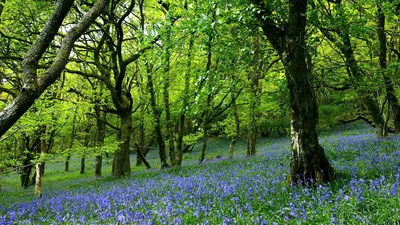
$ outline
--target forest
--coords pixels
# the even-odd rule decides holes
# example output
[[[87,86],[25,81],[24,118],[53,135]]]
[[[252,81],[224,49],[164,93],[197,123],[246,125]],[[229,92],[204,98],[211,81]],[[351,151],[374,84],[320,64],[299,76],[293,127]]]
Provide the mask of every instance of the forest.
[[[396,224],[400,223],[400,101],[400,0],[109,0],[0,0],[0,224]]]

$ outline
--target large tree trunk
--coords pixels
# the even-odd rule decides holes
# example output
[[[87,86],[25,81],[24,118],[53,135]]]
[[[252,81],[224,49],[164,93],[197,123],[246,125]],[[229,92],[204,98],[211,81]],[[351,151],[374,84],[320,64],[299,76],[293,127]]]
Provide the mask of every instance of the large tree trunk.
[[[119,145],[118,149],[114,152],[113,164],[113,168],[112,175],[115,177],[120,177],[127,174],[131,172],[130,161],[130,156],[129,158],[130,152],[129,148],[130,142],[130,138],[132,130],[132,118],[131,113],[132,112],[129,111],[119,114],[121,126],[120,124],[120,134]]]
[[[333,171],[323,149],[319,144],[316,129],[318,119],[316,99],[312,85],[311,75],[307,67],[305,51],[305,36],[307,1],[290,0],[288,25],[286,37],[287,42],[282,55],[282,60],[284,64],[290,92],[290,104],[292,111],[291,117],[292,155],[290,166],[290,181],[295,184],[304,184],[308,182],[315,182],[317,183],[328,182],[332,179]],[[264,32],[269,32],[265,29]]]
[[[400,107],[398,99],[395,93],[395,91],[391,77],[386,73],[388,73],[387,68],[387,40],[385,32],[385,16],[382,10],[382,2],[378,2],[378,30],[377,28],[378,35],[378,39],[380,44],[379,61],[382,72],[382,77],[383,75],[386,91],[387,99],[393,115],[393,120],[395,134],[400,132]]]

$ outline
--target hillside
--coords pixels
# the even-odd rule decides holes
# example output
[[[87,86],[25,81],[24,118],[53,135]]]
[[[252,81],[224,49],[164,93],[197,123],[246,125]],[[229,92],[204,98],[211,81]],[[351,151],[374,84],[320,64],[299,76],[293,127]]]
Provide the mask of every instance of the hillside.
[[[214,158],[198,166],[195,159],[198,155],[197,148],[189,155],[185,155],[188,163],[180,169],[150,170],[136,171],[123,179],[115,180],[107,177],[97,180],[90,175],[79,179],[65,180],[55,180],[61,176],[49,170],[44,179],[44,196],[40,199],[34,199],[31,189],[23,191],[6,187],[1,194],[0,207],[0,224],[172,224],[359,224],[395,224],[400,222],[400,201],[398,188],[400,184],[400,139],[394,136],[379,140],[369,128],[350,128],[342,127],[328,133],[321,133],[321,143],[325,148],[336,170],[336,180],[332,183],[315,187],[310,186],[306,188],[292,187],[286,183],[289,167],[289,139],[283,138],[261,139],[258,144],[258,156],[249,158],[244,157],[244,149],[237,149],[235,159],[230,161],[225,158],[227,150],[223,140],[213,140],[208,155],[222,155],[220,159]],[[9,182],[13,181],[17,184],[17,175],[8,175]],[[70,177],[75,171],[64,175]],[[47,169],[54,169],[53,165]]]

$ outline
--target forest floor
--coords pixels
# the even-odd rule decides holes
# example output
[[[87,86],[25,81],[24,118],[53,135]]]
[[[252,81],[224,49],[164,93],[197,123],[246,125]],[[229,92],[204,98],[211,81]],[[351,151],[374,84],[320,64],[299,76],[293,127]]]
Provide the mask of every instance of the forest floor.
[[[234,160],[227,160],[229,139],[215,139],[210,142],[205,162],[199,166],[198,160],[201,144],[196,145],[191,153],[185,154],[183,167],[163,170],[156,169],[146,170],[144,166],[136,167],[132,165],[132,174],[121,179],[110,178],[111,161],[106,159],[103,168],[104,179],[96,179],[93,175],[94,159],[87,159],[86,174],[79,174],[80,158],[74,158],[71,163],[71,172],[64,172],[63,162],[47,164],[43,184],[43,196],[40,200],[33,196],[33,187],[24,190],[20,187],[18,175],[11,173],[0,177],[3,187],[0,197],[0,224],[344,224],[400,224],[400,136],[392,136],[382,139],[377,138],[372,129],[363,125],[357,124],[344,126],[320,132],[320,141],[332,163],[336,172],[336,179],[332,183],[314,187],[291,187],[286,180],[289,170],[290,148],[290,139],[274,137],[259,139],[257,145],[257,157],[244,157],[246,141],[242,140],[237,143]],[[153,168],[160,168],[156,150],[152,150],[148,157]],[[135,156],[131,158],[133,165]]]

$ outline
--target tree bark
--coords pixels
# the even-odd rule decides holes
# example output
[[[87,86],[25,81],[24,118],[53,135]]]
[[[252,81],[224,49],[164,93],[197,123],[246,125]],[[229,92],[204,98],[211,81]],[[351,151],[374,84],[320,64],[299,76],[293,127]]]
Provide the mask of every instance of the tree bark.
[[[345,57],[347,66],[350,70],[352,77],[355,89],[356,89],[364,106],[366,107],[370,114],[371,118],[374,123],[376,127],[378,136],[383,136],[386,132],[385,123],[380,111],[378,103],[371,95],[368,91],[363,90],[362,83],[363,78],[362,77],[361,71],[355,58],[350,39],[348,32],[342,32],[341,37],[343,44],[341,50]]]
[[[106,129],[106,124],[105,122],[107,119],[106,113],[101,111],[98,105],[96,108],[95,106],[96,116],[96,124],[97,130],[95,139],[96,147],[100,148],[95,157],[95,176],[98,178],[102,176],[102,153],[101,148],[103,148]]]
[[[141,99],[140,106],[140,118],[138,130],[138,137],[136,141],[136,149],[138,152],[136,155],[136,166],[139,166],[143,163],[142,158],[145,158],[150,149],[146,144],[145,129],[145,124],[144,126],[145,120],[145,105],[143,89],[141,89],[140,94],[141,92],[140,99]]]
[[[81,164],[80,169],[80,174],[84,174],[85,172],[85,155],[82,155],[81,160],[80,166]]]
[[[273,11],[261,0],[253,0],[252,2],[259,6],[261,10],[255,12],[258,20],[261,23],[263,31],[272,45],[280,55],[285,69],[290,95],[291,119],[291,134],[292,140],[291,147],[292,153],[289,178],[293,184],[305,184],[311,182],[321,183],[332,181],[333,170],[324,152],[323,148],[319,145],[316,127],[318,119],[316,98],[313,89],[310,71],[307,67],[306,59],[305,30],[306,26],[307,0],[289,0],[289,15],[287,25],[284,30],[278,27],[270,16]]]
[[[394,132],[399,134],[400,130],[400,107],[398,99],[395,93],[395,91],[391,77],[387,73],[387,40],[385,32],[385,21],[386,19],[383,11],[382,10],[382,3],[381,0],[378,4],[378,28],[377,30],[380,49],[379,54],[379,60],[380,66],[382,71],[381,72],[384,80],[387,98],[393,116]]]
[[[65,162],[64,171],[67,172],[69,171],[69,166],[71,155],[70,151],[72,150],[72,149],[76,134],[76,119],[77,109],[76,107],[74,114],[72,122],[72,128],[70,140],[68,147],[68,154]]]
[[[324,149],[319,145],[316,127],[318,121],[317,106],[316,100],[312,84],[311,76],[307,67],[305,48],[305,35],[307,4],[307,0],[290,0],[286,47],[282,58],[287,75],[288,85],[290,92],[290,103],[292,111],[291,119],[292,152],[290,176],[290,180],[295,184],[311,182],[321,183],[332,181],[333,170],[329,162],[324,153]]]
[[[259,41],[259,36],[258,31],[253,41],[255,50],[254,49],[253,69],[250,73],[249,78],[250,83],[249,87],[250,91],[250,95],[249,110],[250,110],[249,121],[248,142],[246,156],[252,156],[256,155],[257,128],[257,114],[258,108],[260,104],[260,100],[258,95],[260,87],[259,86],[259,80],[261,77],[262,64],[260,48]]]
[[[159,153],[161,164],[161,168],[166,168],[170,167],[170,166],[167,161],[167,157],[166,150],[165,141],[162,135],[161,124],[161,110],[158,109],[156,99],[153,80],[152,73],[152,65],[147,64],[147,70],[148,86],[150,94],[150,101],[156,125],[155,128],[158,146],[159,146]]]
[[[121,124],[120,127],[121,131],[120,132],[119,148],[114,152],[113,164],[113,168],[112,175],[115,177],[120,177],[127,174],[131,172],[130,161],[130,152],[129,148],[130,144],[130,137],[133,129],[132,126],[132,118],[131,113],[132,112],[129,111],[122,113],[119,115]]]
[[[172,24],[170,21],[167,27],[165,51],[164,84],[163,94],[164,100],[164,104],[166,119],[167,138],[168,142],[170,161],[172,166],[176,166],[177,162],[175,150],[174,139],[173,123],[171,119],[170,106],[169,99],[169,94],[170,72],[170,42],[171,28]]]
[[[144,126],[142,126],[143,129],[139,128],[139,139],[143,139],[142,140],[135,140],[136,153],[137,157],[137,161],[136,166],[138,166],[142,163],[144,163],[147,169],[150,169],[151,167],[151,166],[145,157],[148,152],[150,148],[144,148],[144,140],[145,139],[144,135]],[[133,133],[133,137],[136,139],[136,136],[134,132]],[[141,142],[143,145],[141,146],[139,146]],[[141,136],[143,137],[140,137]]]
[[[42,178],[44,174],[45,164],[44,160],[43,159],[39,159],[39,160],[36,164],[36,168],[35,187],[35,195],[40,198],[41,198],[42,194]],[[40,146],[40,158],[42,158],[46,152],[46,148],[45,143],[44,144],[42,140]],[[40,132],[43,133],[43,129],[42,127]],[[44,130],[45,132],[45,128],[44,126]]]
[[[365,106],[368,111],[375,126],[378,137],[386,135],[387,126],[384,119],[380,112],[380,109],[377,100],[374,99],[372,94],[369,88],[365,87],[363,80],[364,80],[361,68],[359,68],[358,63],[355,58],[354,53],[352,46],[348,28],[344,27],[339,31],[335,31],[339,37],[340,41],[337,40],[328,30],[324,29],[320,29],[323,34],[326,37],[337,46],[344,56],[346,62],[346,68],[349,76],[351,80],[353,86],[359,96],[361,103]],[[341,1],[337,1],[336,4],[341,8]],[[340,15],[341,11],[339,11],[339,16],[343,16]]]
[[[86,149],[87,148],[89,147],[90,137],[91,136],[90,133],[91,125],[89,125],[84,128],[85,137],[83,145]],[[82,154],[81,158],[80,169],[80,174],[84,174],[85,172],[85,164],[86,154],[84,154],[86,153]]]
[[[22,67],[23,77],[23,88],[16,98],[0,112],[0,137],[28,110],[39,96],[52,84],[60,77],[61,73],[68,61],[69,56],[74,43],[87,29],[100,14],[108,3],[110,0],[99,0],[83,17],[74,27],[69,30],[62,42],[61,47],[58,52],[55,59],[51,65],[39,79],[37,79],[37,71],[38,63],[45,51],[52,41],[69,10],[72,6],[75,0],[58,0],[54,11],[48,22],[37,40],[32,46],[24,58]]]
[[[201,163],[204,161],[206,152],[208,139],[209,121],[209,116],[211,112],[211,94],[209,94],[206,101],[205,106],[203,121],[203,126],[202,124],[203,130],[203,142],[199,160],[199,163]]]
[[[36,167],[35,190],[35,194],[37,197],[41,198],[42,194],[42,170],[43,166],[41,162],[37,162],[39,163],[36,163]]]
[[[237,138],[239,137],[240,133],[240,122],[238,112],[238,108],[236,103],[236,99],[234,99],[232,104],[233,104],[234,115],[235,125],[235,133],[232,137],[230,145],[230,147],[228,155],[229,159],[231,159],[233,158],[234,150]]]
[[[24,158],[22,172],[20,177],[21,179],[21,185],[23,188],[27,188],[30,184],[30,174],[31,176],[33,166],[31,161],[34,159],[34,155],[36,154],[36,150],[38,147],[40,140],[40,136],[38,135],[33,135],[30,137],[34,137],[33,141],[28,137],[24,135],[25,143],[25,149],[27,150],[25,160]]]

